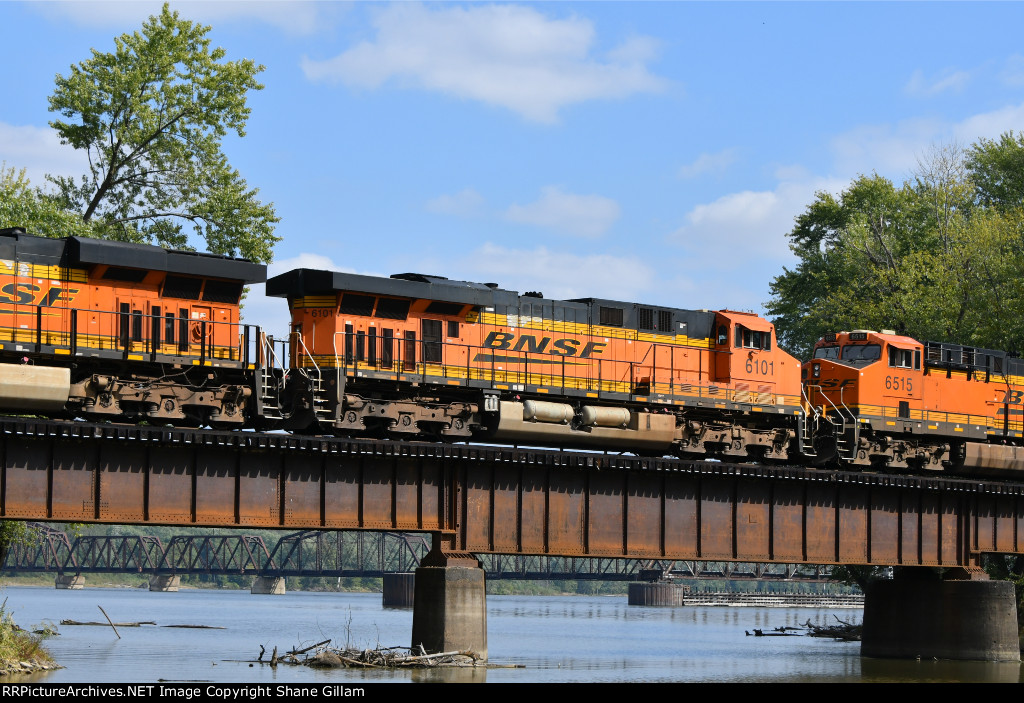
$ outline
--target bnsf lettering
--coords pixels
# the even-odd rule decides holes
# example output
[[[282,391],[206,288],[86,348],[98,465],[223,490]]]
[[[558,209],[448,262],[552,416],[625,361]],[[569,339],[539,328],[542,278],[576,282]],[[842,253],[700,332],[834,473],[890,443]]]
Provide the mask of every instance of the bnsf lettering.
[[[823,390],[838,390],[855,385],[855,381],[852,379],[848,379],[840,381],[839,379],[822,379],[819,384]]]
[[[567,356],[575,356],[579,342],[579,341],[571,339],[560,339],[555,341],[553,345],[552,354],[557,354]]]
[[[24,305],[30,305],[51,306],[58,302],[65,302],[70,303],[80,289],[64,289],[58,286],[52,286],[44,290],[35,284],[9,283],[0,287],[0,303],[10,303]]]
[[[543,337],[539,339],[533,335],[522,335],[513,343],[516,338],[516,334],[504,332],[490,332],[484,340],[482,346],[490,349],[532,353],[557,355],[575,357],[581,344],[580,340],[565,338],[552,341],[552,337]],[[578,358],[586,358],[603,353],[607,343],[587,342],[579,353]]]
[[[531,353],[544,353],[551,340],[548,336],[543,338],[538,342],[532,335],[521,335],[512,350],[515,351],[525,351]]]
[[[510,333],[495,332],[491,332],[485,339],[482,346],[486,348],[499,349],[504,350],[509,349],[514,335]]]
[[[21,284],[9,283],[0,288],[0,293],[7,302],[18,304],[29,304],[33,302],[35,298],[35,293],[39,291],[40,287],[30,284]]]
[[[1021,404],[1024,396],[1024,390],[1008,390],[1002,402],[1005,404]]]

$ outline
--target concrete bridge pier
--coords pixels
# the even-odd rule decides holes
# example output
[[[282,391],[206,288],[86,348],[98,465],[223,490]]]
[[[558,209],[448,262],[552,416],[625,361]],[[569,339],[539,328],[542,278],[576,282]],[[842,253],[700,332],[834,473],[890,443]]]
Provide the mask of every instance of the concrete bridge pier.
[[[683,597],[687,590],[684,585],[663,581],[657,582],[629,582],[628,587],[628,605],[653,606],[681,606],[683,602]]]
[[[415,573],[384,573],[383,578],[383,596],[382,603],[384,607],[413,607],[415,591]]]
[[[931,568],[900,569],[894,579],[875,582],[868,587],[865,601],[861,652],[863,656],[883,658],[980,660],[991,661],[1020,661],[1015,592],[1012,582],[987,580],[983,572],[969,572],[963,569],[954,570],[952,574],[963,578],[939,580]]]
[[[427,653],[458,651],[471,651],[481,660],[487,660],[485,574],[478,561],[472,554],[454,551],[454,538],[434,532],[431,551],[421,560],[420,568],[416,568],[412,634],[412,647],[417,652],[421,645]]]
[[[55,588],[61,590],[78,590],[83,589],[85,580],[83,574],[58,574],[55,579]]]
[[[171,574],[155,574],[150,576],[148,587],[150,592],[179,592],[181,575]]]
[[[263,576],[255,576],[250,590],[252,594],[284,595],[286,592],[285,577]]]

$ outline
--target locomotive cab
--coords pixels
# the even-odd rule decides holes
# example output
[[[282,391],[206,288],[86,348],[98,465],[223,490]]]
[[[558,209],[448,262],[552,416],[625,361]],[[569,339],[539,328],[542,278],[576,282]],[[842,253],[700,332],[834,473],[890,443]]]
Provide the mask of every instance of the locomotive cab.
[[[922,345],[916,340],[887,331],[878,332],[859,330],[828,335],[815,345],[813,358],[803,365],[802,373],[806,401],[812,408],[826,415],[841,415],[850,420],[859,420],[861,416],[911,418],[911,409],[922,410]]]
[[[742,399],[747,392],[757,402],[771,402],[779,388],[791,387],[796,384],[799,361],[776,346],[774,326],[766,320],[751,313],[724,310],[716,313],[715,328],[715,375],[718,383],[735,385],[736,391]]]
[[[838,460],[854,464],[900,468],[913,465],[937,465],[945,456],[948,448],[922,445],[916,438],[927,431],[926,415],[934,403],[936,395],[927,393],[928,379],[924,361],[924,345],[914,339],[887,331],[856,330],[828,335],[815,345],[812,359],[803,365],[802,373],[808,428],[804,435],[810,439],[804,449],[819,462]]]

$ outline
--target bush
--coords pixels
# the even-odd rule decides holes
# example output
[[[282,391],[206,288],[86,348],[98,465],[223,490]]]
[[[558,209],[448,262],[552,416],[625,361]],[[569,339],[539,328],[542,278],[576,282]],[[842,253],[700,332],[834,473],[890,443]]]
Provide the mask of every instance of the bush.
[[[36,663],[52,663],[52,656],[41,646],[44,640],[55,633],[55,629],[51,626],[41,628],[35,632],[29,632],[22,629],[15,624],[11,615],[6,609],[6,598],[0,608],[0,668],[6,669],[9,665],[25,661]]]

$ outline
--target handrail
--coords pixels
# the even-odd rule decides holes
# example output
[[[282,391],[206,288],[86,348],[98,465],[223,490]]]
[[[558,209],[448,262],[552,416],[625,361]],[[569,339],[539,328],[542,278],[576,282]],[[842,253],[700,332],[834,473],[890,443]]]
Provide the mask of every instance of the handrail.
[[[274,348],[273,342],[270,337],[266,332],[261,330],[260,334],[261,336],[261,345],[265,349],[269,351],[270,368],[274,368],[275,363],[279,365],[282,370],[284,370],[284,366],[281,362]]]
[[[317,378],[320,378],[320,368],[312,354],[310,354],[308,349],[305,344],[301,333],[288,335],[296,337],[300,346],[306,357],[308,357],[312,363],[315,370]],[[297,367],[305,374],[304,368],[301,364]]]
[[[661,381],[652,380],[651,391],[637,394],[638,373],[643,367],[639,362],[622,359],[592,358],[582,376],[571,376],[568,364],[574,357],[561,354],[543,355],[550,360],[550,367],[540,365],[531,359],[532,350],[499,349],[470,344],[441,341],[441,359],[423,360],[421,350],[428,344],[438,344],[420,339],[413,340],[377,335],[360,354],[358,346],[354,346],[351,358],[338,343],[339,338],[350,333],[344,330],[332,331],[332,346],[330,351],[315,357],[302,345],[309,362],[320,374],[326,370],[317,359],[328,365],[333,363],[340,373],[362,369],[371,372],[396,373],[400,376],[414,375],[424,380],[428,376],[489,380],[496,384],[523,384],[636,395],[650,395],[655,392],[674,398],[695,398],[713,402],[735,401],[735,389],[706,378],[708,369],[702,369],[698,374],[705,377],[687,381],[674,377]],[[774,391],[770,394],[780,402],[798,402],[798,393],[787,394]],[[403,358],[410,343],[414,345],[413,358],[418,360],[415,367],[407,367],[408,360]],[[475,353],[490,352],[488,362],[474,361]],[[395,345],[389,359],[385,353],[388,338]],[[670,363],[656,368],[675,371],[674,360],[669,356]],[[609,364],[617,372],[610,378],[607,372]],[[630,370],[634,379],[630,383]]]
[[[151,312],[91,309],[87,308],[35,305],[24,305],[35,318],[34,329],[18,327],[6,327],[0,330],[0,339],[32,345],[36,353],[41,352],[43,346],[67,347],[74,356],[84,349],[95,349],[132,354],[148,354],[154,362],[157,354],[198,356],[204,359],[211,358],[242,362],[247,356],[241,341],[245,330],[255,326],[239,321],[202,320],[175,314],[161,315]],[[199,340],[190,339],[188,330],[192,324],[197,325]],[[47,316],[60,317],[48,327]],[[173,325],[173,332],[165,333],[164,325]],[[222,337],[221,330],[228,330],[228,336],[217,342]],[[170,351],[171,347],[178,347],[176,352]]]

